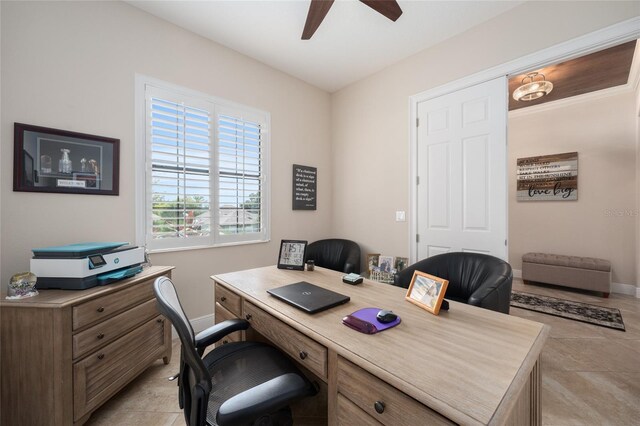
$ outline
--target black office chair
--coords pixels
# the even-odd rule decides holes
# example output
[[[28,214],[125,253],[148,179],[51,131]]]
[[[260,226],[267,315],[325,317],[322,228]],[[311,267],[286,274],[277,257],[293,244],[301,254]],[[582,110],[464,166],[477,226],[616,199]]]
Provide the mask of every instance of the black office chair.
[[[227,320],[195,335],[183,310],[172,282],[168,277],[159,277],[153,285],[160,312],[171,321],[181,340],[180,372],[178,378],[180,408],[183,408],[187,425],[191,426],[214,425],[288,425],[292,423],[289,404],[304,397],[315,395],[318,391],[314,386],[282,352],[267,344],[256,342],[233,342],[217,347],[202,357],[206,348],[231,332],[248,329],[249,322],[239,319]]]
[[[307,246],[305,256],[305,262],[308,260],[314,260],[316,266],[322,267],[346,273],[360,273],[360,258],[361,254],[359,245],[353,241],[344,239],[325,239],[312,242]]]
[[[449,282],[444,298],[504,313],[509,313],[512,285],[512,268],[507,262],[492,256],[483,254],[466,252],[452,252],[433,256],[418,262],[406,268],[396,275],[394,279],[394,285],[406,288],[409,287],[414,271],[418,270],[448,280]]]

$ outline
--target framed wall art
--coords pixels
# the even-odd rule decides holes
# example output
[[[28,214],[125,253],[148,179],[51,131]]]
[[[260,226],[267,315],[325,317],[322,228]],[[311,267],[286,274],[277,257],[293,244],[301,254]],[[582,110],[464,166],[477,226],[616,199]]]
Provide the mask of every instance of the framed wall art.
[[[63,193],[119,195],[119,139],[43,127],[19,123],[14,123],[14,162],[13,191]]]
[[[522,158],[517,158],[517,201],[569,201],[578,199],[578,152],[565,153]]]
[[[293,164],[292,210],[317,210],[317,168],[308,166]]]

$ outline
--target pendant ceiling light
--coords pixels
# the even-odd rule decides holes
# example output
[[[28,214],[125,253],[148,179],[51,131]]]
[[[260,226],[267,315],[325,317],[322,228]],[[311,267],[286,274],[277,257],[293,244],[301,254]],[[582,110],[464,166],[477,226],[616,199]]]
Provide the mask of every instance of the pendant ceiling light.
[[[553,84],[545,79],[543,74],[537,72],[527,73],[527,76],[522,79],[522,85],[515,90],[512,97],[517,101],[529,101],[537,99],[550,93],[553,88]],[[540,76],[541,80],[534,80]],[[526,83],[524,82],[530,80]]]

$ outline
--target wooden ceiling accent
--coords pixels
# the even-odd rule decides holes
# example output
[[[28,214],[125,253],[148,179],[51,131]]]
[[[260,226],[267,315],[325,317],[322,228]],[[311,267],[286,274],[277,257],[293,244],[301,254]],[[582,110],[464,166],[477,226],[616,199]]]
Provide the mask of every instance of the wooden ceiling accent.
[[[532,101],[517,101],[513,99],[513,91],[522,84],[522,79],[526,77],[526,73],[515,76],[509,79],[509,111],[536,105],[582,94],[626,84],[628,80],[636,44],[636,40],[614,47],[554,65],[531,71],[535,71],[544,75],[546,80],[551,82],[554,86],[550,94]]]

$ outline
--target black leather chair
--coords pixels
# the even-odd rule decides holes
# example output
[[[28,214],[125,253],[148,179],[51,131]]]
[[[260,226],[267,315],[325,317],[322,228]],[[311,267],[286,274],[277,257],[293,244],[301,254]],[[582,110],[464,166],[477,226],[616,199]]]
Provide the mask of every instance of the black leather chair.
[[[257,342],[233,342],[217,347],[203,357],[204,349],[234,331],[245,330],[250,326],[247,321],[239,319],[227,320],[195,335],[191,326],[181,306],[173,284],[168,277],[159,277],[153,285],[160,312],[168,318],[174,326],[181,340],[180,372],[178,378],[180,408],[184,410],[186,424],[190,426],[215,425],[291,425],[291,414],[288,405],[295,400],[316,394],[318,390],[304,376],[287,356],[272,346]]]
[[[341,239],[325,239],[310,243],[307,247],[305,255],[305,262],[308,260],[314,260],[316,266],[322,267],[346,273],[360,273],[360,260],[361,254],[359,245],[351,240]]]
[[[415,270],[449,280],[449,284],[444,298],[508,314],[510,305],[512,282],[512,268],[508,263],[498,258],[483,254],[463,252],[453,252],[433,256],[418,262],[401,271],[394,279],[394,284],[401,287],[408,288]]]

